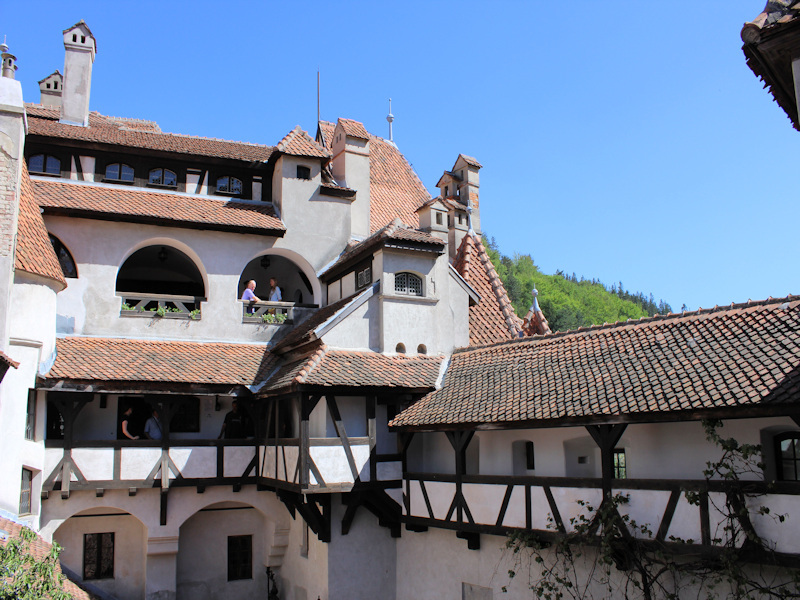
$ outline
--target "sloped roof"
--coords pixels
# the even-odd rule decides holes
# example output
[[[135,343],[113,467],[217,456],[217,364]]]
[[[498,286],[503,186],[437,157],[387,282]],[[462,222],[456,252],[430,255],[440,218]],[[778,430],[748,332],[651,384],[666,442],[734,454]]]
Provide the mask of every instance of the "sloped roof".
[[[483,166],[473,157],[463,154],[459,154],[459,158],[463,159],[465,163],[471,166],[475,167],[479,169]]]
[[[505,289],[482,243],[474,233],[468,233],[463,239],[456,256],[454,266],[459,273],[480,294],[480,301],[469,308],[470,345],[488,344],[519,337],[521,329],[520,319],[515,315],[513,307]]]
[[[52,549],[52,544],[47,542],[37,534],[28,547],[28,554],[38,561],[45,559],[50,553]],[[98,597],[88,592],[81,588],[75,583],[65,577],[63,584],[61,589],[70,594],[73,600],[96,600]],[[18,538],[24,526],[21,524],[6,518],[0,517],[0,530],[7,532],[9,538]],[[56,561],[55,572],[58,575],[63,574],[61,568],[60,562]],[[0,539],[0,544],[4,545],[8,542]]]
[[[27,167],[23,161],[19,214],[16,244],[15,269],[44,277],[60,283],[63,290],[67,285],[44,223],[39,207],[36,203],[32,183],[29,177]]]
[[[764,83],[776,102],[784,111],[791,121],[795,129],[800,130],[800,122],[794,88],[794,79],[791,62],[796,53],[797,44],[800,39],[800,4],[795,0],[768,0],[764,9],[753,21],[745,23],[741,31],[741,37],[744,44],[742,48],[748,66]]]
[[[45,378],[51,381],[60,380],[106,382],[146,382],[239,385],[249,385],[264,371],[269,371],[276,359],[262,345],[197,342],[80,337],[76,336],[56,339],[57,358]]]
[[[283,138],[277,146],[278,150],[289,155],[320,158],[327,158],[331,156],[330,151],[321,146],[304,131],[298,125]]]
[[[661,317],[645,318],[635,322],[587,328],[572,332],[542,336],[456,351],[452,357],[442,388],[431,393],[393,419],[392,426],[425,428],[478,426],[483,424],[534,427],[599,422],[618,422],[624,416],[628,420],[650,421],[701,418],[705,414],[723,414],[726,409],[734,416],[743,416],[743,409],[783,412],[800,409],[800,297],[795,296]]]
[[[370,140],[370,135],[361,122],[350,119],[343,118],[339,118],[338,121],[347,136],[353,137],[365,140]]]
[[[387,356],[376,352],[340,350],[330,349],[321,343],[314,353],[307,357],[281,367],[267,382],[260,392],[261,395],[288,391],[300,384],[312,386],[330,387],[337,386],[398,388],[411,389],[432,389],[435,384],[443,358],[431,356]]]
[[[408,242],[413,245],[428,246],[436,246],[441,250],[445,246],[445,242],[439,238],[420,230],[411,228],[403,223],[397,218],[362,241],[351,245],[344,251],[336,262],[319,275],[322,279],[328,273],[334,273],[343,265],[391,241]]]
[[[166,226],[185,227],[266,235],[283,235],[285,228],[272,209],[271,205],[250,203],[218,198],[173,194],[132,187],[115,187],[50,179],[37,179],[32,182],[37,202],[47,214],[65,214],[75,217],[79,217],[143,223],[155,223]]]
[[[430,199],[430,195],[404,156],[393,143],[368,133],[370,146],[370,231],[375,232],[397,218],[413,227],[419,227],[419,220],[416,211],[424,202]],[[320,134],[327,148],[331,149],[335,124],[325,121],[319,121]]]
[[[89,127],[80,127],[59,123],[60,115],[60,108],[33,104],[25,104],[28,118],[28,134],[65,139],[111,144],[117,146],[171,152],[187,155],[203,156],[248,161],[267,161],[275,148],[269,146],[162,132],[155,123],[146,121],[122,119],[101,115],[96,112],[89,113]]]

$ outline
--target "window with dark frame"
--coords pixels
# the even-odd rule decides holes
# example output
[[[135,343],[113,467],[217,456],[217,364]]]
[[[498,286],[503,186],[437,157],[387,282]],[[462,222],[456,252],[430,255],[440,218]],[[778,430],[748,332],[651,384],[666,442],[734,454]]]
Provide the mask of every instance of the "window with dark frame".
[[[532,441],[525,441],[525,450],[526,470],[535,470],[535,464],[534,445]]]
[[[422,296],[422,281],[420,277],[411,273],[404,272],[395,274],[395,293],[401,295]]]
[[[179,433],[196,433],[200,431],[200,401],[198,397],[192,396],[181,397],[179,402],[173,406],[174,411],[170,420],[170,432]]]
[[[218,193],[237,195],[241,195],[243,189],[242,180],[231,176],[218,177],[216,187]]]
[[[156,185],[168,187],[177,187],[177,176],[175,172],[168,169],[158,168],[150,170],[148,182],[152,185]]]
[[[781,481],[800,481],[800,432],[795,431],[783,433],[775,437],[775,452],[777,459],[777,478]]]
[[[28,440],[33,441],[35,436],[36,410],[36,389],[29,389],[27,402],[26,421],[25,439]]]
[[[20,515],[31,513],[32,483],[33,477],[33,471],[30,470],[23,467],[22,472],[21,486],[19,510]]]
[[[28,168],[31,173],[41,174],[61,175],[61,161],[57,158],[51,155],[41,154],[30,156],[28,163]]]
[[[112,163],[107,166],[105,172],[105,179],[108,180],[113,181],[134,182],[134,169],[129,165],[122,163]]]
[[[626,462],[626,456],[625,449],[621,448],[613,450],[613,456],[614,478],[617,479],[624,479],[627,477]]]
[[[106,532],[104,533],[92,533],[84,534],[83,575],[83,580],[110,579],[114,579],[114,568],[115,532]]]
[[[240,535],[236,536],[228,536],[228,581],[248,579],[252,579],[252,535]]]
[[[296,171],[296,176],[298,179],[311,180],[311,169],[306,166],[298,165]]]

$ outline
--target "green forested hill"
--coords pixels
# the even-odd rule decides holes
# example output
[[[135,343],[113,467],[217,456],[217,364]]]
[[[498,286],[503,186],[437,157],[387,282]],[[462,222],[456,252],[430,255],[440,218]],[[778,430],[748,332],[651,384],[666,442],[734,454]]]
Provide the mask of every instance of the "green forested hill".
[[[574,274],[568,275],[560,271],[553,275],[543,274],[535,265],[530,255],[516,255],[512,258],[501,254],[494,239],[483,236],[489,255],[506,288],[517,315],[523,318],[527,313],[532,302],[531,292],[534,284],[539,292],[539,303],[552,331],[563,331],[579,327],[614,322],[672,312],[671,307],[663,301],[656,303],[651,293],[648,298],[640,292],[634,293],[624,290],[622,282],[608,287],[596,280],[578,279]]]

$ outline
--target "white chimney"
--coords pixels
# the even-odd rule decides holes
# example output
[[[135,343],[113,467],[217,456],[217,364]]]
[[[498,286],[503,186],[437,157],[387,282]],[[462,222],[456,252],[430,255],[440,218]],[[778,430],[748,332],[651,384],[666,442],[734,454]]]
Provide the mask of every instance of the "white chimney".
[[[62,102],[63,80],[62,74],[58,70],[39,81],[41,104],[48,106],[56,107],[60,108]]]
[[[63,89],[61,107],[61,122],[75,125],[88,126],[89,102],[91,83],[92,67],[96,52],[96,40],[83,20],[63,31],[65,51],[65,59],[63,81]]]

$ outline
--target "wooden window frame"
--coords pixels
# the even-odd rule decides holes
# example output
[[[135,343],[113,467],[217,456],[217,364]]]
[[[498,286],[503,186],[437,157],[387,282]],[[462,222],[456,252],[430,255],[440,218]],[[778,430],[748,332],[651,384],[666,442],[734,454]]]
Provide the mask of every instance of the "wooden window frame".
[[[253,562],[252,540],[253,536],[251,534],[243,535],[228,536],[228,544],[227,561],[228,565],[227,576],[228,581],[246,580],[253,578],[252,566]]]
[[[132,184],[135,182],[135,168],[128,164],[120,161],[106,164],[104,172],[104,181],[115,183]],[[109,176],[109,169],[116,166],[118,169],[118,177],[114,178]],[[131,178],[129,179],[123,178],[123,167],[126,167],[132,171]]]
[[[87,580],[114,579],[115,545],[115,532],[99,532],[97,533],[88,533],[84,534],[83,558],[83,579]],[[110,567],[103,571],[103,565],[104,559],[108,559],[106,547],[103,543],[110,539]],[[91,539],[95,539],[95,556],[91,557],[87,551],[87,542]],[[94,567],[94,573],[89,572],[89,567]],[[88,561],[93,557],[92,564]]]
[[[22,467],[21,482],[20,494],[19,513],[21,515],[31,514],[32,510],[32,499],[33,501],[32,491],[34,474],[33,470]]]
[[[401,272],[394,275],[394,294],[415,297],[424,297],[424,283],[422,277],[410,272]],[[411,284],[412,280],[418,282],[418,294],[413,290]]]
[[[177,189],[178,185],[178,176],[176,172],[170,169],[159,167],[148,170],[148,186],[165,188],[170,189]],[[165,183],[165,173],[170,173],[174,179],[175,183],[171,184]],[[159,172],[158,181],[153,181],[153,173]]]
[[[216,178],[215,189],[217,194],[235,196],[242,196],[244,192],[244,184],[243,180],[231,175],[223,175]],[[234,181],[238,182],[239,186],[239,191],[231,191],[231,183]],[[226,185],[223,187],[220,182],[223,180],[227,180]]]
[[[800,481],[800,455],[797,451],[798,444],[792,444],[793,453],[793,457],[787,460],[793,462],[795,470],[794,478],[788,478],[784,470],[784,457],[781,448],[781,443],[787,440],[796,440],[800,441],[800,431],[787,431],[774,436],[774,444],[776,471],[777,480],[782,481]]]
[[[37,153],[39,154],[31,155],[28,159],[28,168],[30,173],[38,175],[61,176],[61,159],[53,155],[45,153]],[[42,170],[34,170],[31,163],[34,159],[42,156]],[[48,166],[53,161],[56,163],[57,169],[53,171],[48,170]]]
[[[627,458],[625,448],[615,448],[613,451],[613,463],[614,479],[627,479]],[[618,459],[622,457],[621,461]]]

